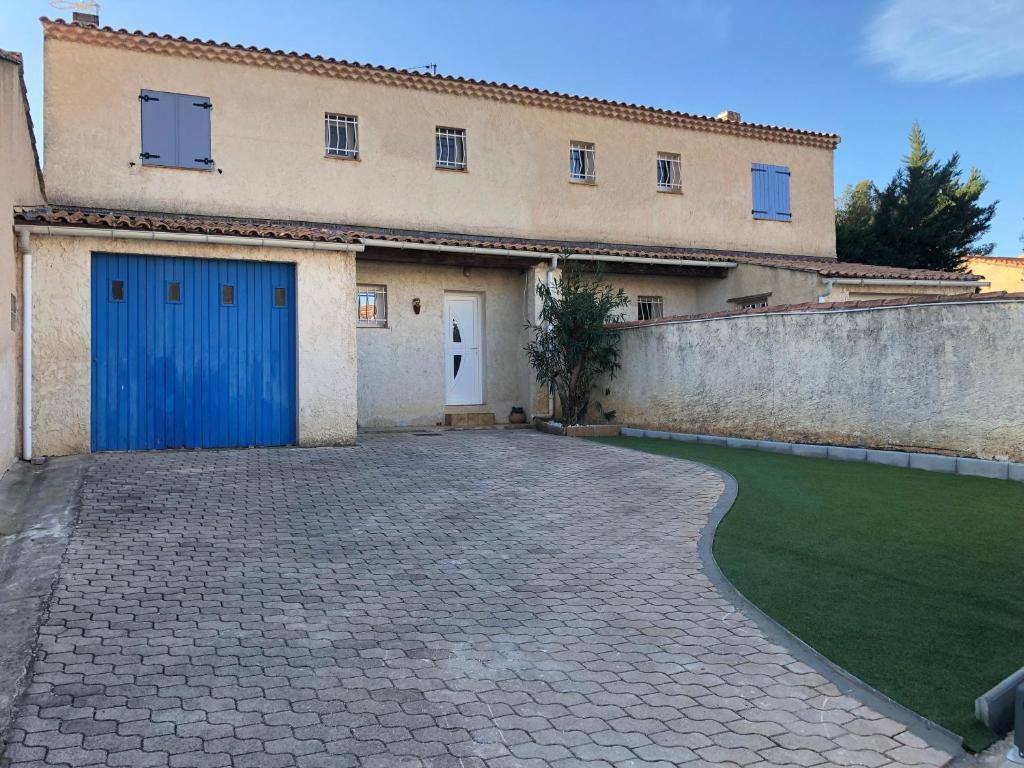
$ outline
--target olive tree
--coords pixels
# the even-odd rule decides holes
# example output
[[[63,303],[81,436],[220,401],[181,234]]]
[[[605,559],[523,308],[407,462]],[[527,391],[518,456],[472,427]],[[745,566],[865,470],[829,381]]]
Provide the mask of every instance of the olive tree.
[[[530,326],[533,338],[525,348],[538,382],[552,388],[558,396],[563,424],[573,425],[584,423],[590,406],[591,395],[598,382],[605,377],[612,378],[619,367],[619,331],[608,326],[623,320],[622,309],[629,303],[623,288],[616,289],[604,281],[600,271],[589,272],[577,262],[567,261],[561,275],[552,286],[540,284],[536,290],[541,301],[540,323]]]

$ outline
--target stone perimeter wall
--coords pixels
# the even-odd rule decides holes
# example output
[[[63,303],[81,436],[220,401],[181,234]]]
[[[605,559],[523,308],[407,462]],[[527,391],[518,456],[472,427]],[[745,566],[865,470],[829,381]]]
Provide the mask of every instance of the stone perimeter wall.
[[[610,384],[611,394],[602,399],[605,408],[617,410],[617,421],[639,427],[760,439],[942,452],[1012,461],[1024,460],[1024,353],[1019,332],[1024,326],[1024,299],[995,302],[968,302],[748,315],[630,327],[622,331],[622,369]]]

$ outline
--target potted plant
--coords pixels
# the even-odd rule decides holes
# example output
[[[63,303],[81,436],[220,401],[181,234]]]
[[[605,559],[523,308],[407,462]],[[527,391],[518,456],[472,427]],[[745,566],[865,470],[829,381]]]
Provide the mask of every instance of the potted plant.
[[[589,271],[579,263],[566,258],[561,275],[552,286],[540,284],[537,289],[541,302],[540,323],[529,326],[533,336],[525,349],[538,382],[551,388],[556,395],[560,411],[560,423],[537,424],[545,431],[577,435],[617,434],[618,427],[607,425],[588,425],[586,420],[593,392],[599,381],[613,378],[619,367],[619,331],[608,326],[623,321],[622,309],[629,303],[623,288],[616,289],[604,281],[600,270]]]

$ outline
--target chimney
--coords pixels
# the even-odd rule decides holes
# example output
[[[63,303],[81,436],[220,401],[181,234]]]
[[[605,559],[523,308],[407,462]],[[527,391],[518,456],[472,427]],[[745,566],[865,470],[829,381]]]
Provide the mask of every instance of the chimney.
[[[716,119],[728,122],[737,123],[741,122],[741,116],[739,112],[727,110],[719,113],[716,117]]]
[[[98,13],[87,13],[78,11],[74,11],[73,14],[72,22],[81,26],[90,26],[99,27],[99,17]],[[98,6],[94,10],[99,11]]]

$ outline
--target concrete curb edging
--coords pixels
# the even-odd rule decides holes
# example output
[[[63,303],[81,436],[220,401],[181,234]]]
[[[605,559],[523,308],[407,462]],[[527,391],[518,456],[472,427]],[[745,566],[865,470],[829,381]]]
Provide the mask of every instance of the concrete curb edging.
[[[1020,463],[925,453],[811,444],[793,443],[643,429],[623,426],[621,430],[621,436],[696,442],[735,448],[743,448],[838,460],[857,461],[968,476],[1024,482],[1024,463]]]
[[[712,510],[699,538],[698,551],[704,571],[712,585],[743,614],[752,620],[770,641],[784,648],[798,660],[812,667],[835,685],[845,695],[850,695],[885,716],[906,726],[909,732],[922,739],[932,747],[947,753],[955,760],[966,755],[959,736],[900,704],[831,661],[768,615],[742,594],[723,573],[713,555],[712,546],[719,525],[734,505],[738,491],[738,483],[732,475],[718,468],[688,459],[684,459],[713,473],[723,480],[725,488]]]

